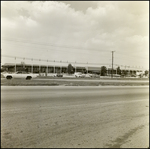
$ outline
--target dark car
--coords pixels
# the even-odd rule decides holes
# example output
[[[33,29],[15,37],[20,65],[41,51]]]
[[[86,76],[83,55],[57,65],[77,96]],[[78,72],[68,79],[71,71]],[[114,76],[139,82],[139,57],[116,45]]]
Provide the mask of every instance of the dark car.
[[[56,76],[59,77],[63,77],[63,74],[57,73]]]
[[[136,75],[135,74],[131,74],[131,77],[136,77]]]

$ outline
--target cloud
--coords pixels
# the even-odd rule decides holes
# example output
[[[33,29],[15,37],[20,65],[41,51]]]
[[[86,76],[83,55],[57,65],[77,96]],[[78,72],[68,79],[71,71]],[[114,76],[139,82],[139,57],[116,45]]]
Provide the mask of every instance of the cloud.
[[[51,59],[54,56],[58,58],[63,59],[71,57],[72,53],[74,54],[73,60],[83,60],[82,54],[85,53],[84,61],[88,61],[90,56],[95,54],[95,58],[90,59],[90,61],[96,62],[99,56],[98,52],[101,52],[102,54],[107,53],[113,50],[126,54],[129,50],[131,54],[140,53],[141,50],[147,51],[143,53],[147,53],[148,49],[149,24],[148,13],[149,11],[148,2],[134,2],[126,1],[119,2],[115,1],[107,2],[102,1],[88,2],[80,2],[46,1],[32,1],[34,2],[26,1],[2,1],[1,25],[2,31],[2,37],[12,37],[16,40],[25,40],[29,42],[29,43],[34,42],[46,44],[53,44],[55,46],[49,48],[51,51]],[[42,47],[37,45],[36,48],[32,45],[27,49],[26,48],[26,53],[35,53],[35,49],[37,49],[37,57],[42,56],[38,49]],[[18,49],[12,48],[9,52],[13,54]],[[46,50],[49,47],[43,46]],[[63,47],[71,47],[66,49]],[[44,58],[47,58],[46,54]]]

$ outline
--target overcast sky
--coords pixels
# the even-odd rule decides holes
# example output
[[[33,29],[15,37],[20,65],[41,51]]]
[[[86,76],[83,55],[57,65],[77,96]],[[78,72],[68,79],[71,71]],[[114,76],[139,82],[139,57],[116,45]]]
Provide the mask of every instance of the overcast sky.
[[[94,63],[111,66],[112,60],[112,51],[114,51],[114,64],[121,66],[128,66],[136,68],[149,68],[149,1],[86,1],[20,1],[1,1],[1,45],[2,63],[8,63],[15,62],[14,58],[3,57],[3,55],[47,60],[73,62],[80,63]],[[25,60],[16,58],[16,62],[19,63],[23,61],[26,63],[31,63],[31,60]],[[46,62],[40,61],[41,64]],[[39,62],[33,61],[35,63]],[[63,65],[68,65],[64,63]]]

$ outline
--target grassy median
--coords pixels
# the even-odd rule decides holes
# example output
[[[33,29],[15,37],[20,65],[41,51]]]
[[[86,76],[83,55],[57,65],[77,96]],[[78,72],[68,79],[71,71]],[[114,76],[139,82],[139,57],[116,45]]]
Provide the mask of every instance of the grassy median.
[[[61,78],[43,77],[37,77],[39,78],[29,80],[23,79],[14,79],[8,80],[4,78],[1,79],[1,86],[110,86],[142,86],[149,85],[149,79],[147,78],[142,78],[144,79],[138,78],[133,79],[121,78],[106,79],[102,78],[82,78],[78,79],[74,78]],[[135,80],[134,82],[130,82],[130,80]],[[124,82],[121,82],[121,80],[124,80]],[[111,82],[113,81],[111,80],[117,80],[115,81]],[[89,80],[91,81],[88,81]],[[106,80],[108,81],[105,81]]]

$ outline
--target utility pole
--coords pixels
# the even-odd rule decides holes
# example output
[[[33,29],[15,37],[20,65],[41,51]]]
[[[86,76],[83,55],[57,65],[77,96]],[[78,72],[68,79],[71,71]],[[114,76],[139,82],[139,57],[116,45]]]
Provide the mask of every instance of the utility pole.
[[[111,78],[113,78],[113,52],[115,51],[112,51],[112,69]]]

